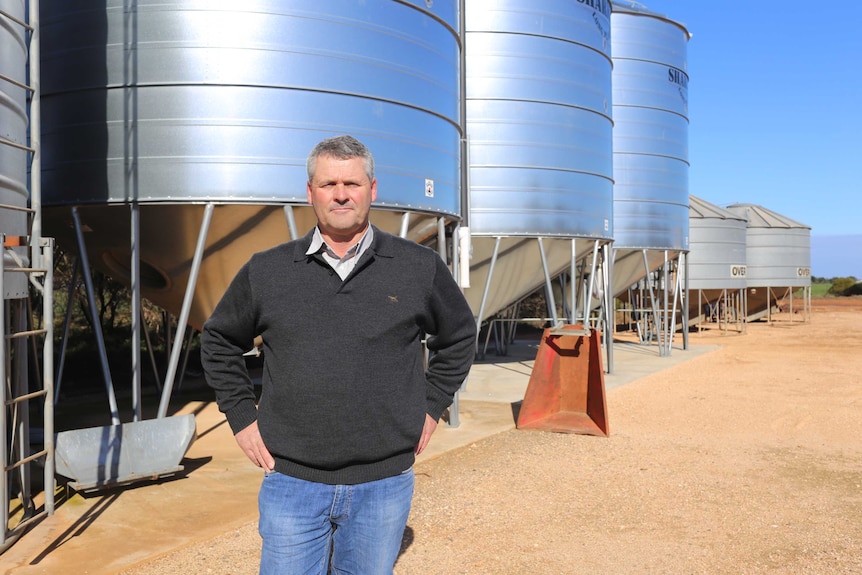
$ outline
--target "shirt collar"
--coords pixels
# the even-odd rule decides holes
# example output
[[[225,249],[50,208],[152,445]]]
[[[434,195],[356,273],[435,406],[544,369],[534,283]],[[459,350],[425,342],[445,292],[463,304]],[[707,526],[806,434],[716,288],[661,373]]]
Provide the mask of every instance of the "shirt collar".
[[[306,255],[313,255],[327,250],[331,252],[331,248],[327,246],[320,232],[319,227],[315,226],[313,233],[312,240],[306,252]],[[352,251],[357,257],[361,255],[373,241],[373,227],[369,224],[364,233],[357,243],[351,248],[348,254]]]

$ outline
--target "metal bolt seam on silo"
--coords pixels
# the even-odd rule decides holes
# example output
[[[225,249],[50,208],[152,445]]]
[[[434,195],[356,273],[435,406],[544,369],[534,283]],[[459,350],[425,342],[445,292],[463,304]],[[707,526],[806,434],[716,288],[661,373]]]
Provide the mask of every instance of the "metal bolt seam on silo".
[[[591,251],[593,241],[609,241],[612,235],[612,151],[610,29],[610,4],[605,0],[467,0],[465,36],[467,136],[469,140],[470,226],[473,244],[470,289],[466,296],[482,320],[541,286],[545,272],[553,277],[565,269],[573,257],[580,258]],[[482,285],[486,285],[487,297],[482,299]]]
[[[735,203],[725,208],[746,220],[746,245],[748,305],[749,320],[769,315],[776,299],[789,297],[796,288],[803,288],[808,297],[799,306],[804,309],[810,296],[811,274],[810,227],[759,205],[744,203]]]
[[[646,273],[641,262],[631,266],[619,265],[629,251],[685,251],[689,248],[688,173],[688,103],[687,44],[690,36],[685,27],[663,15],[652,12],[636,2],[613,2],[612,22],[614,150],[614,207],[615,295],[626,289]],[[659,266],[664,256],[654,252],[650,268]],[[632,260],[641,260],[639,252]]]
[[[690,243],[686,267],[688,291],[689,315],[692,324],[712,320],[725,322],[732,315],[720,316],[716,315],[718,311],[733,311],[733,323],[739,323],[745,316],[746,261],[746,222],[744,217],[692,195],[690,199]]]
[[[10,236],[25,236],[28,232],[28,217],[24,209],[28,204],[27,167],[28,163],[27,140],[27,96],[25,87],[27,79],[27,48],[24,29],[9,18],[0,16],[0,233]],[[27,279],[23,273],[4,273],[3,284],[3,300],[24,298],[28,296]],[[25,3],[18,1],[0,0],[0,10],[18,21],[25,21]],[[14,267],[18,265],[5,250],[3,255],[6,267]],[[25,248],[12,248],[17,255],[26,261],[27,257]]]
[[[322,0],[312,3],[259,0],[231,3],[190,0],[125,2],[110,0],[97,6],[54,0],[43,0],[44,178],[46,221],[61,243],[71,243],[69,206],[79,206],[91,260],[118,279],[129,278],[129,215],[110,208],[139,203],[142,280],[145,297],[174,313],[181,305],[205,203],[215,204],[190,319],[192,326],[200,327],[237,269],[253,253],[305,232],[315,223],[305,195],[305,157],[314,144],[325,137],[348,133],[360,138],[375,155],[379,192],[371,216],[373,224],[416,240],[438,237],[438,221],[456,222],[461,218],[459,83],[460,44],[457,1],[414,2],[388,1],[365,3]]]

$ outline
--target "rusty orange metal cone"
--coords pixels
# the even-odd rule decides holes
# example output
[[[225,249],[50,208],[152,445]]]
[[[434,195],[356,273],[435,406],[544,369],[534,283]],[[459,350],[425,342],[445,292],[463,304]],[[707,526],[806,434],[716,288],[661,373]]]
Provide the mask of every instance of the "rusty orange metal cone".
[[[545,328],[528,385],[517,419],[517,428],[567,433],[587,434],[607,437],[609,432],[599,331],[585,329],[583,325],[564,325],[559,328]]]

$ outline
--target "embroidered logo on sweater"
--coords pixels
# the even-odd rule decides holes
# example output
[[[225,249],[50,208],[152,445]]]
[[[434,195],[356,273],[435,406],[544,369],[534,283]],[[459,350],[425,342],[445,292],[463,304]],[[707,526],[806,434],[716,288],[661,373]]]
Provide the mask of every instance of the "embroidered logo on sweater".
[[[388,298],[392,303],[398,303],[398,301],[397,296],[391,295],[389,295]]]

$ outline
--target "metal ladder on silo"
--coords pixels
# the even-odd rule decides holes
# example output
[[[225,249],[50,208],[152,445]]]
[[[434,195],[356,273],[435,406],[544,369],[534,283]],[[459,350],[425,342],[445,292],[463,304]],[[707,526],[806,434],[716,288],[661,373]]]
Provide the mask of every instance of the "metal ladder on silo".
[[[25,151],[30,159],[29,206],[0,205],[0,209],[27,212],[29,236],[0,234],[1,257],[0,266],[0,322],[3,338],[0,345],[0,500],[3,522],[0,532],[0,555],[40,519],[54,513],[54,503],[53,338],[53,239],[41,237],[41,164],[39,145],[40,119],[38,16],[38,0],[26,0],[24,21],[0,9],[0,19],[24,29],[29,63],[29,86],[0,74],[0,82],[7,82],[27,91],[29,103],[28,145],[0,137],[0,146],[9,146]],[[20,273],[26,275],[28,292],[42,298],[41,321],[39,327],[30,325],[33,320],[32,305],[29,297],[5,299],[4,275]],[[30,422],[30,402],[42,402],[42,419],[41,438],[35,437]],[[31,472],[31,467],[40,463],[43,467],[41,502]],[[31,349],[39,372],[35,389],[30,389],[32,379],[29,373]],[[13,507],[12,488],[17,492],[17,504]],[[41,448],[32,453],[31,446],[41,443]],[[41,363],[37,342],[42,340]]]

